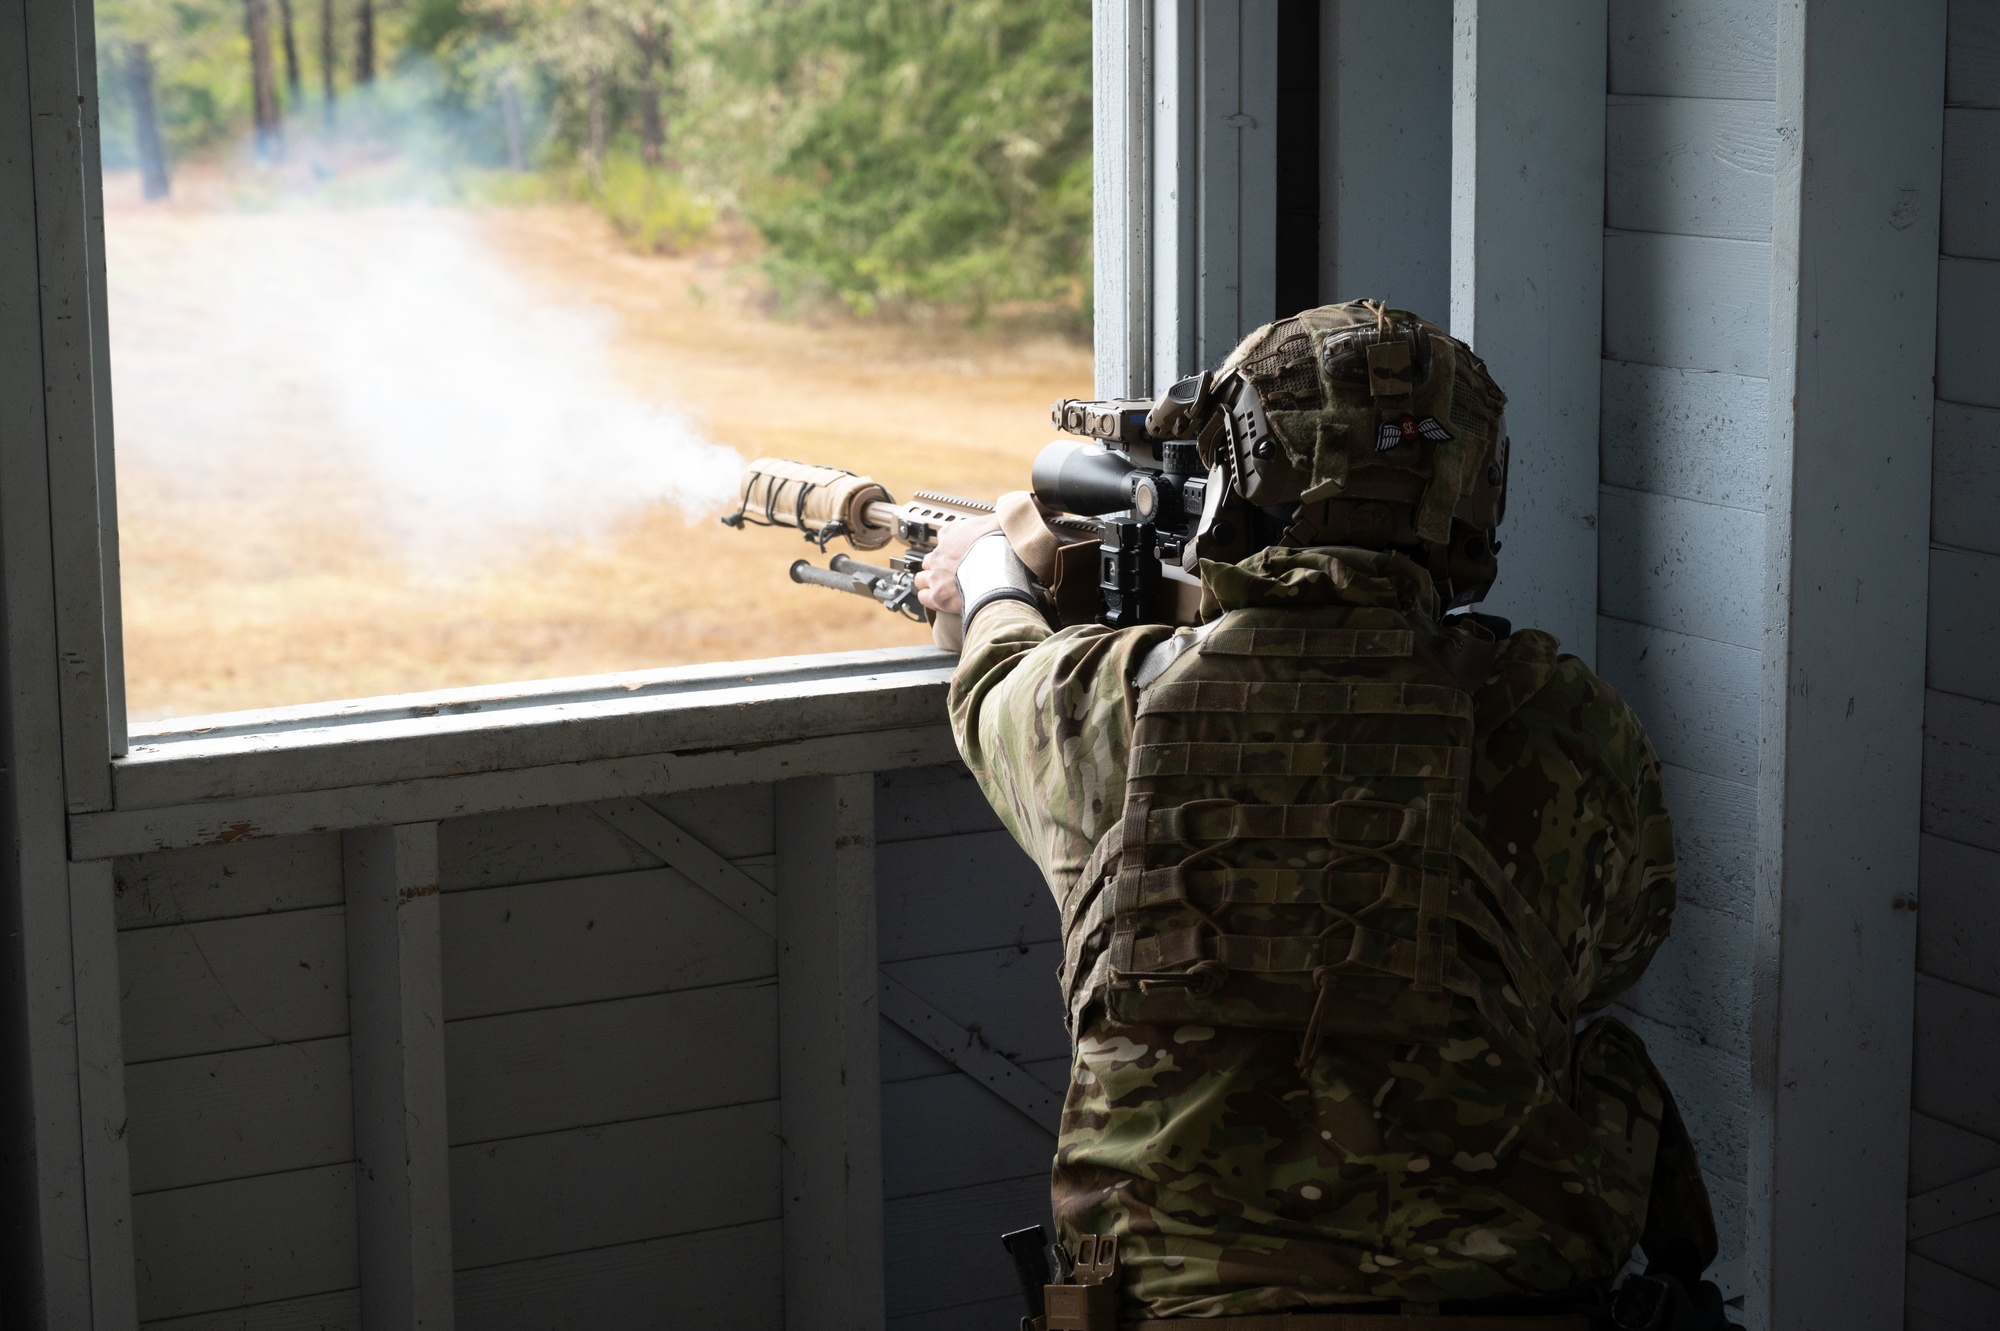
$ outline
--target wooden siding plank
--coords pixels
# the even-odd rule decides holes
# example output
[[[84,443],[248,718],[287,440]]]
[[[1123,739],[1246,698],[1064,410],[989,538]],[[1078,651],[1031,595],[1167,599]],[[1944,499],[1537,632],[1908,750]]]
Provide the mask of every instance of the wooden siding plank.
[[[1938,293],[1936,391],[1939,398],[1968,405],[2000,407],[2000,321],[1991,316],[2000,305],[2000,261],[1946,257],[1939,261]]]
[[[1911,1253],[1991,1287],[2000,1287],[2000,1216],[1989,1216],[1939,1232],[1912,1239],[1910,1246]]]
[[[147,1194],[133,1200],[141,1321],[221,1310],[355,1288],[359,1283],[353,1165],[337,1165]]]
[[[120,966],[125,995],[122,1013],[128,1063],[342,1035],[348,1030],[345,932],[340,908],[315,909],[124,932],[119,937]]]
[[[2000,1324],[2000,1289],[1963,1275],[1917,1254],[1910,1256],[1906,1270],[1906,1296],[1912,1315],[1906,1331],[1989,1331]],[[1930,1320],[1919,1323],[1919,1316]]]
[[[1761,644],[1763,604],[1760,576],[1764,530],[1763,514],[1604,486],[1600,498],[1599,603],[1604,615],[1754,650]]]
[[[442,899],[446,1018],[451,1020],[756,980],[777,973],[773,941],[669,869],[653,869],[598,877],[456,892]]]
[[[2000,555],[1933,547],[1930,562],[1926,684],[1932,689],[2000,703]]]
[[[731,986],[452,1022],[445,1027],[449,1121],[452,1146],[773,1099],[778,1095],[776,986],[768,982],[754,986]]]
[[[1762,378],[1604,360],[1601,399],[1600,464],[1602,482],[1623,488],[1745,509],[1762,511],[1768,426],[1768,384]]]
[[[877,776],[878,846],[895,842],[1001,830],[1002,824],[968,770],[957,763],[882,773]]]
[[[275,794],[245,794],[140,807],[122,804],[112,812],[73,815],[69,821],[72,858],[102,858],[260,837],[383,825],[399,819],[451,819],[491,812],[827,775],[935,765],[957,754],[948,726],[934,720],[943,710],[942,688],[924,711],[924,723],[743,748],[556,763],[461,775],[392,779],[394,753],[353,757],[356,770],[385,778],[369,784],[333,788],[315,787]],[[160,763],[156,795],[171,798],[185,793],[177,758]],[[259,784],[253,773],[227,779],[248,788]],[[336,743],[323,746],[323,756],[341,747]]]
[[[880,975],[879,1001],[882,1015],[922,1041],[975,1083],[1053,1136],[1061,1113],[1062,1097],[1053,1093],[1006,1056],[990,1048],[980,1032],[961,1026],[912,990],[887,974]]]
[[[1749,920],[1682,903],[1676,910],[1671,933],[1642,977],[1619,1000],[1622,1005],[1666,1026],[1670,1026],[1747,1063],[1751,1050],[1750,1025],[1753,930]]]
[[[1920,864],[1920,908],[1918,914],[1918,968],[1925,973],[2000,997],[2000,954],[1993,948],[1993,940],[2000,937],[2000,854],[1932,836],[1923,837]]]
[[[1927,1237],[1977,1221],[2000,1216],[2000,1168],[1996,1168],[1909,1198],[1909,1233],[1913,1240]],[[2000,1243],[1989,1243],[1996,1260],[2000,1260]],[[1935,1258],[1960,1269],[1965,1268],[1931,1252]]]
[[[884,1194],[889,1200],[981,1184],[1018,1179],[1049,1168],[1053,1160],[1055,1115],[1042,1126],[1014,1110],[963,1075],[952,1074],[896,1083],[883,1090]],[[1059,1113],[1062,1098],[1052,1098]]]
[[[1776,93],[1776,22],[1771,6],[1758,0],[1714,0],[1692,5],[1680,0],[1611,0],[1609,86],[1613,93],[1706,98],[1774,99]]]
[[[2000,259],[2000,109],[1954,108],[1946,111],[1940,250],[1946,256],[1993,260]]]
[[[1049,1173],[1046,1166],[1030,1177],[896,1200],[885,1204],[887,1311],[892,1319],[1017,1294],[1019,1287],[1011,1259],[999,1242],[1000,1234],[1039,1223],[1051,1234]]]
[[[184,923],[339,904],[342,898],[339,842],[337,834],[321,834],[250,841],[129,857],[115,861],[117,927],[124,929]]]
[[[1604,355],[1616,360],[1759,377],[1767,374],[1771,253],[1769,243],[1705,237],[1621,232],[1604,236]]]
[[[1748,1176],[1750,1079],[1747,1061],[1703,1042],[1696,1031],[1664,1024],[1619,1005],[1611,1013],[1621,1017],[1645,1042],[1652,1059],[1673,1093],[1705,1170],[1724,1180],[1742,1180]]]
[[[875,777],[871,774],[783,782],[774,801],[777,855],[778,1025],[786,1326],[793,1331],[868,1331],[883,1319],[880,1076],[879,1068]]]
[[[403,1331],[452,1326],[452,1265],[437,824],[417,823],[347,832],[343,837],[350,1027],[351,1074],[363,1314],[368,1326]]]
[[[359,1288],[192,1316],[145,1322],[143,1331],[362,1331]]]
[[[1052,942],[882,964],[881,970],[962,1025],[971,1028],[988,1046],[1016,1063],[1068,1056],[1069,1046],[1055,974],[1061,947]]]
[[[461,890],[590,878],[658,867],[658,860],[591,813],[587,805],[567,804],[450,818],[440,824],[441,890],[448,895]]]
[[[461,1268],[481,1267],[779,1218],[782,1208],[779,1179],[778,1104],[767,1102],[454,1148],[451,1170],[454,1253]]]
[[[2000,410],[1940,402],[1935,404],[1932,510],[1932,540],[1944,544],[2000,555]]]
[[[459,1324],[480,1331],[545,1331],[552,1327],[601,1328],[623,1331],[697,1327],[704,1331],[770,1331],[783,1323],[783,1287],[779,1221],[767,1221],[461,1272],[456,1279]]]
[[[1022,1315],[1025,1305],[1018,1289],[1010,1295],[978,1300],[968,1303],[891,1318],[887,1324],[887,1331],[959,1331],[972,1327],[1005,1327]]]
[[[1913,1113],[1912,1120],[1909,1193],[1914,1197],[2000,1167],[2000,1141],[1955,1126],[1921,1113]]]
[[[1769,101],[1694,99],[1683,97],[1633,97],[1614,93],[1607,101],[1606,188],[1606,226],[1626,230],[1768,242],[1771,234],[1772,187],[1776,145],[1775,106]]]
[[[1754,897],[1756,791],[1752,788],[1666,764],[1662,769],[1669,810],[1673,818],[1680,900],[1747,919],[1753,917]]]
[[[882,1081],[885,1087],[897,1082],[947,1074],[957,1071],[953,1065],[907,1032],[885,1019],[881,1025],[881,1051]],[[1059,1094],[1065,1093],[1068,1085],[1069,1057],[1016,1060],[1016,1064],[1044,1086]]]
[[[989,832],[894,843],[877,848],[877,869],[880,960],[887,962],[951,952],[1054,941],[1060,934],[1059,916],[1040,871],[1006,832]]]
[[[1758,760],[1761,656],[1757,651],[1607,617],[1600,618],[1598,672],[1623,696],[1642,720],[1661,761],[1738,783],[1755,784]]]
[[[140,1193],[341,1163],[354,1158],[348,1038],[335,1038],[160,1061],[135,1066],[128,1071],[129,1133],[133,1192]]]
[[[1956,0],[1948,6],[1947,103],[1954,106],[2000,107],[2000,10],[1979,0]]]
[[[1930,690],[1927,694],[1924,724],[1923,830],[1952,840],[1992,850],[2000,850],[2000,705]]]
[[[1448,326],[1467,344],[1476,346],[1496,380],[1508,386],[1510,431],[1535,446],[1514,450],[1506,560],[1486,606],[1492,613],[1550,631],[1586,662],[1595,661],[1599,393],[1609,297],[1602,244],[1605,198],[1604,90],[1607,12],[1603,5],[1564,4],[1559,0],[1465,0],[1453,7],[1450,304]]]
[[[1988,1137],[2000,1137],[2000,998],[1921,974],[1916,980],[1915,1107],[1918,1111]]]
[[[592,804],[592,811],[765,936],[776,937],[777,902],[771,887],[755,880],[649,804],[639,800],[615,800]]]

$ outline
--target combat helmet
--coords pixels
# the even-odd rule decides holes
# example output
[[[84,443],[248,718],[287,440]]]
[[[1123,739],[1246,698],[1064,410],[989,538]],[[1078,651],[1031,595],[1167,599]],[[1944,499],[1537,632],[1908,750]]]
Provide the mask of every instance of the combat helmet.
[[[1237,495],[1286,524],[1275,545],[1350,545],[1405,553],[1428,568],[1448,607],[1481,600],[1497,575],[1495,530],[1504,517],[1509,453],[1503,394],[1472,349],[1414,313],[1358,299],[1307,310],[1257,329],[1214,371],[1170,386],[1148,413],[1147,431],[1162,438],[1199,438],[1204,466],[1227,470]]]

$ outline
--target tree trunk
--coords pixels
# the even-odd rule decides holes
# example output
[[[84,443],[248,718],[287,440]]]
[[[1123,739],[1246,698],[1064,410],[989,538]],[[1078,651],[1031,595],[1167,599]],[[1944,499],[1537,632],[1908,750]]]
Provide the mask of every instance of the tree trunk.
[[[607,144],[607,95],[603,70],[593,68],[589,76],[588,91],[588,120],[587,165],[593,179],[602,184],[602,172]]]
[[[374,5],[372,0],[359,0],[356,11],[356,34],[355,81],[357,85],[372,84],[376,77],[375,58]]]
[[[527,169],[522,108],[515,76],[511,71],[501,81],[500,94],[509,165],[513,171],[522,172]]]
[[[673,29],[663,24],[656,28],[649,20],[632,27],[631,34],[641,57],[639,96],[643,155],[648,165],[659,166],[663,162],[665,133],[662,106],[662,89],[655,70],[662,76],[671,76],[673,61]]]
[[[266,0],[244,0],[246,29],[250,51],[254,115],[258,156],[268,160],[275,160],[282,155],[282,129],[278,111],[275,72],[271,53],[269,13]]]
[[[170,182],[158,121],[153,72],[149,49],[145,43],[134,43],[128,48],[125,69],[129,96],[133,109],[138,155],[142,174],[144,198],[159,199],[169,196]]]
[[[287,87],[289,95],[288,106],[295,110],[301,102],[301,76],[298,49],[296,39],[292,0],[279,0],[282,41],[286,70]]]
[[[322,78],[323,116],[326,126],[330,128],[334,122],[336,89],[337,39],[334,0],[321,0],[320,12],[319,51]]]

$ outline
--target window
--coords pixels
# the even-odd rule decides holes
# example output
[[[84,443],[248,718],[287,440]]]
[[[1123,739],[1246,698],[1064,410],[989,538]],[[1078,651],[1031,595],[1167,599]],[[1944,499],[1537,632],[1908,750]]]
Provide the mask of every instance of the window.
[[[722,528],[746,460],[776,454],[872,473],[901,498],[920,488],[988,498],[1023,484],[1055,397],[1089,395],[1089,6],[1076,0],[998,7],[891,6],[892,23],[866,28],[841,4],[766,7],[707,0],[106,0],[97,9],[128,713],[142,719],[539,677],[928,641],[926,630],[867,601],[789,582],[797,536]]]

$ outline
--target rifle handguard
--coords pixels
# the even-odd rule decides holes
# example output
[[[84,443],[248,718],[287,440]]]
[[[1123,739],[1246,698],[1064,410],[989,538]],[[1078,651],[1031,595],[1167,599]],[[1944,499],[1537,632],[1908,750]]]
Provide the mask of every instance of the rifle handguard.
[[[871,550],[887,545],[896,534],[895,526],[873,507],[893,504],[887,489],[871,478],[838,469],[775,458],[763,458],[752,462],[745,480],[738,512],[722,519],[726,525],[738,527],[748,524],[798,528],[823,548],[834,537],[845,537],[856,549]]]

